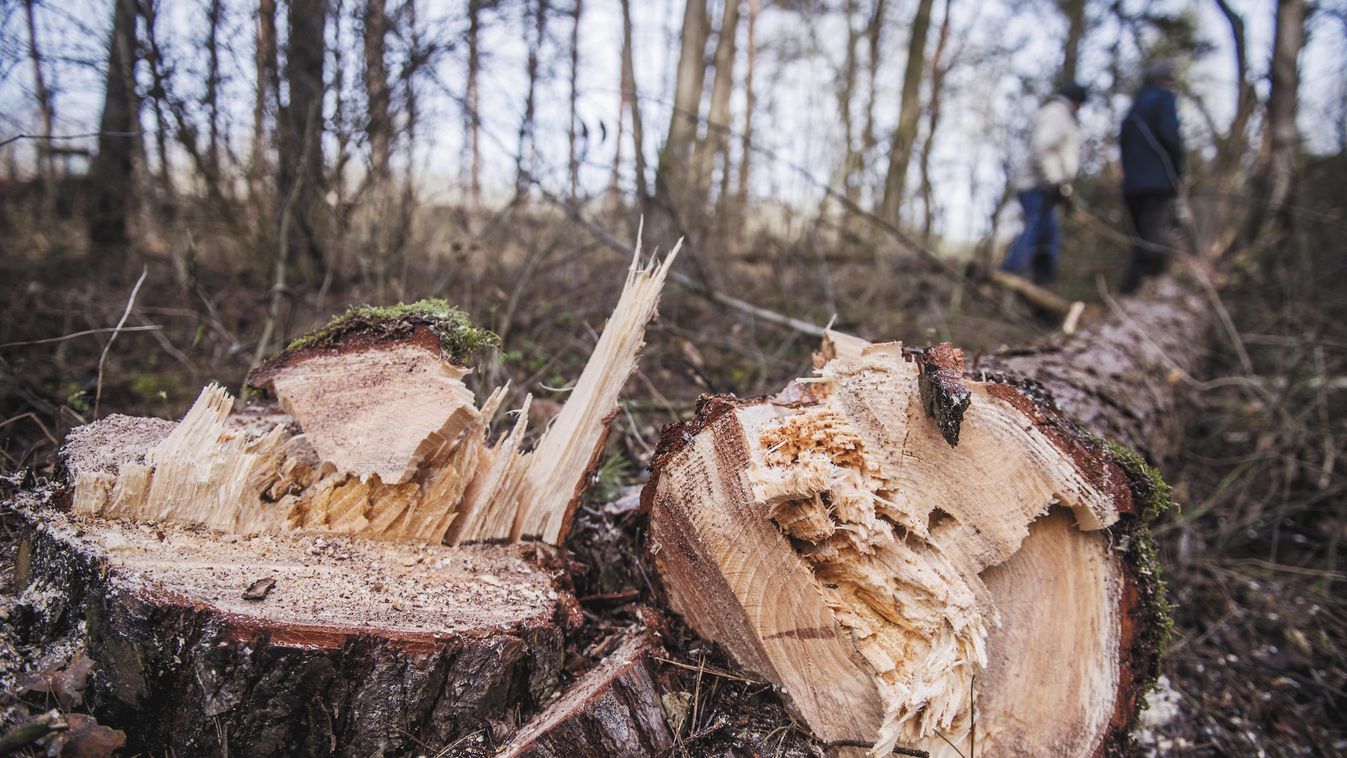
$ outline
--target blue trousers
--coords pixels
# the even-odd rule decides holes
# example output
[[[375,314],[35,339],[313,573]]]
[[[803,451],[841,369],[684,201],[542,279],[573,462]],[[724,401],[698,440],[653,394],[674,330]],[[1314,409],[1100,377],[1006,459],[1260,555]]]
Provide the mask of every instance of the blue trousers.
[[[1017,197],[1023,211],[1024,227],[1008,250],[1001,270],[1023,276],[1027,274],[1036,285],[1047,285],[1056,278],[1060,249],[1061,234],[1056,212],[1056,199],[1048,187],[1039,187],[1019,192]]]

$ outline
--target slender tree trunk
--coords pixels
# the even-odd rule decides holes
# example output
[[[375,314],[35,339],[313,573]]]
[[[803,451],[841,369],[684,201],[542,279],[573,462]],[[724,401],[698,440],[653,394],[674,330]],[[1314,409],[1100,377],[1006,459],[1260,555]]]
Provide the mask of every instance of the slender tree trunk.
[[[160,7],[158,0],[148,0],[141,5],[144,22],[144,31],[147,62],[152,72],[152,86],[149,95],[156,123],[155,138],[156,155],[159,165],[160,190],[163,196],[161,200],[163,204],[170,204],[175,196],[170,159],[167,146],[172,128],[166,114],[166,100],[168,95],[164,72],[165,68],[157,33],[157,21]],[[211,181],[215,174],[209,171],[203,172],[202,180]]]
[[[847,0],[844,10],[844,14],[847,27],[847,42],[840,83],[836,93],[843,131],[843,140],[844,152],[842,161],[834,181],[829,183],[834,187],[840,184],[843,195],[849,199],[854,199],[853,185],[855,172],[859,168],[853,111],[853,103],[858,70],[858,61],[857,50],[863,30],[858,30],[853,24],[853,17],[857,10],[857,0]]]
[[[896,225],[900,222],[900,212],[905,192],[907,173],[918,128],[920,113],[920,90],[925,64],[925,49],[927,34],[929,30],[933,0],[919,0],[918,8],[912,24],[901,95],[899,120],[893,136],[884,192],[878,215],[888,223]]]
[[[279,165],[279,190],[282,204],[289,205],[291,217],[289,246],[303,253],[309,261],[320,269],[324,267],[322,250],[314,230],[315,216],[323,185],[323,155],[322,151],[325,44],[328,0],[290,0],[286,71],[289,88],[289,100],[284,109],[282,143]]]
[[[860,149],[856,157],[857,162],[852,174],[859,174],[872,156],[877,145],[875,122],[875,105],[877,97],[877,85],[885,7],[885,0],[875,0],[871,17],[866,29],[867,49],[868,59],[866,107]],[[859,202],[861,182],[858,177],[850,200],[854,203]]]
[[[1284,206],[1292,192],[1295,171],[1294,164],[1298,143],[1296,120],[1299,81],[1298,60],[1304,41],[1306,11],[1303,0],[1279,0],[1276,14],[1276,31],[1270,71],[1271,84],[1267,108],[1267,126],[1268,142],[1266,180],[1264,196],[1265,206],[1286,221]]]
[[[364,69],[364,82],[368,114],[366,131],[369,139],[372,173],[376,183],[385,184],[390,178],[392,127],[389,112],[390,96],[387,66],[385,60],[385,42],[388,31],[388,17],[386,11],[386,0],[367,0],[365,10],[363,36],[365,64]]]
[[[579,179],[578,128],[579,123],[577,108],[578,89],[577,85],[579,56],[579,35],[583,4],[583,0],[574,0],[573,22],[571,40],[569,104],[568,151],[569,181],[569,193],[572,200],[578,198],[578,183]]]
[[[545,35],[546,21],[549,0],[533,0],[532,4],[533,12],[531,18],[526,11],[525,17],[526,23],[531,20],[533,28],[530,40],[526,67],[528,82],[524,113],[520,123],[518,142],[516,190],[521,196],[526,195],[536,160],[536,145],[534,137],[536,98],[539,58]],[[526,10],[531,3],[525,3]]]
[[[932,57],[930,95],[927,111],[927,133],[922,148],[919,160],[923,206],[923,217],[922,234],[923,240],[929,242],[932,236],[934,220],[934,194],[930,174],[930,159],[940,121],[942,100],[943,84],[952,62],[945,60],[951,20],[950,13],[952,0],[946,0],[935,51]]]
[[[737,173],[736,212],[743,213],[749,201],[752,144],[753,134],[753,116],[756,105],[756,92],[754,86],[757,49],[755,31],[761,0],[748,0],[748,10],[746,32],[746,68],[744,84],[745,94],[745,104],[739,167]]]
[[[674,213],[688,198],[691,193],[687,165],[697,135],[706,68],[705,49],[709,33],[706,0],[687,0],[682,25],[682,42],[675,86],[674,100],[666,142],[661,152],[656,178],[656,196]]]
[[[266,160],[267,150],[273,139],[267,124],[268,115],[278,113],[277,105],[279,94],[279,69],[276,36],[276,9],[275,0],[258,0],[256,19],[254,60],[255,68],[255,98],[253,114],[253,132],[250,165],[254,195],[259,194],[262,183],[261,178],[267,174]]]
[[[54,165],[51,153],[54,115],[54,104],[52,94],[47,85],[37,34],[34,0],[24,0],[26,25],[28,38],[28,51],[33,71],[34,83],[34,93],[41,122],[42,140],[38,147],[39,168],[44,184],[44,192],[49,193],[55,178]]]
[[[1062,65],[1058,77],[1057,85],[1060,87],[1077,79],[1080,48],[1085,30],[1085,22],[1086,0],[1058,0],[1058,6],[1068,22],[1067,35],[1064,44]]]
[[[221,83],[219,39],[219,33],[223,18],[223,9],[222,0],[209,0],[207,11],[207,73],[204,98],[208,116],[208,158],[212,176],[219,176],[221,164],[219,91]]]
[[[1249,80],[1246,33],[1243,17],[1225,0],[1216,0],[1216,4],[1225,18],[1230,29],[1234,57],[1236,84],[1236,110],[1225,136],[1218,141],[1216,165],[1219,180],[1226,181],[1233,179],[1240,160],[1247,148],[1247,134],[1248,124],[1257,103],[1257,94],[1253,85]]]
[[[635,79],[632,25],[630,6],[630,0],[621,0],[623,29],[622,76],[625,100],[629,107],[632,124],[633,155],[638,205],[643,206],[649,197],[643,144],[643,135],[640,99]]]
[[[478,81],[480,65],[480,52],[479,48],[482,0],[468,0],[468,58],[467,67],[465,129],[470,152],[469,159],[469,217],[477,218],[481,208],[480,160],[480,146],[479,142],[480,130]]]
[[[135,70],[137,59],[137,0],[114,0],[104,103],[99,125],[98,150],[90,169],[92,201],[88,219],[90,240],[97,256],[108,257],[112,250],[129,243],[128,224],[137,205],[134,178],[139,129],[139,100],[135,86]]]
[[[608,187],[606,192],[607,206],[610,213],[615,213],[621,206],[621,195],[620,178],[622,162],[623,144],[625,133],[625,126],[628,108],[628,95],[627,72],[625,64],[625,43],[624,46],[624,59],[620,74],[619,103],[615,133],[613,157]]]
[[[725,148],[730,127],[730,100],[734,83],[735,50],[739,15],[740,0],[725,0],[719,35],[714,58],[715,72],[708,115],[706,137],[695,147],[693,164],[695,173],[696,195],[704,204],[708,200],[716,159]]]

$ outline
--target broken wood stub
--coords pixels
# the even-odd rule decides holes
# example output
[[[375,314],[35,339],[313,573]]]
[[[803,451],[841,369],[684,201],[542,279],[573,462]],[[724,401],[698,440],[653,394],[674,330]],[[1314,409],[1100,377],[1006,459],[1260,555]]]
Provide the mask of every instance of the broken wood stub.
[[[1110,450],[1014,387],[960,376],[961,355],[946,345],[917,353],[881,343],[837,354],[784,399],[705,398],[692,421],[666,430],[644,495],[651,513],[648,547],[671,605],[700,635],[722,644],[741,665],[782,687],[794,708],[824,742],[875,743],[877,755],[902,745],[950,756],[967,747],[975,720],[979,755],[1095,755],[1122,745],[1156,665],[1164,608],[1129,471]],[[1043,681],[1048,670],[1061,677],[1061,687]],[[1036,718],[1022,717],[1029,700]]]
[[[958,444],[960,426],[971,399],[971,393],[963,382],[963,352],[948,343],[941,343],[920,351],[921,371],[918,381],[921,399],[926,415],[935,420],[945,440],[953,447]]]
[[[504,758],[635,758],[665,754],[674,744],[653,675],[650,658],[660,647],[645,632],[632,636],[577,681],[544,711],[523,727],[499,754]]]
[[[564,636],[571,599],[557,579],[545,546],[482,546],[451,548],[296,535],[232,539],[171,524],[135,525],[79,519],[59,513],[31,493],[15,504],[28,525],[18,579],[28,598],[42,599],[18,623],[24,638],[34,641],[81,633],[93,668],[85,699],[101,722],[126,730],[132,750],[197,755],[399,754],[439,750],[495,721],[509,726],[521,713],[540,708],[555,690],[564,660]],[[261,599],[244,599],[245,590],[268,577],[275,584]]]

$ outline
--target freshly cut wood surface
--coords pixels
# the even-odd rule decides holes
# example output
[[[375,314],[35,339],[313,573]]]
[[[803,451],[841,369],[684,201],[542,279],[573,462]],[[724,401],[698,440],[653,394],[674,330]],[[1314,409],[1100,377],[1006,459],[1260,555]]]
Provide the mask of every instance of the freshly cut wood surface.
[[[961,355],[947,346],[916,353],[893,343],[863,347],[844,340],[815,376],[794,383],[775,400],[707,399],[692,422],[667,431],[646,492],[651,509],[650,550],[672,605],[701,634],[724,645],[742,665],[781,685],[812,730],[826,742],[872,742],[878,755],[900,745],[937,751],[968,743],[976,713],[979,755],[1015,754],[1019,745],[1040,746],[1040,754],[1089,755],[1104,748],[1133,717],[1132,666],[1144,678],[1155,653],[1134,652],[1135,616],[1153,622],[1137,591],[1121,591],[1135,572],[1125,554],[1106,551],[1122,518],[1132,521],[1135,509],[1129,476],[1101,444],[1083,435],[1047,406],[1008,384],[961,379]],[[1049,723],[1021,720],[1015,704],[1046,684],[1012,664],[1023,658],[1059,661],[1064,689],[1042,700],[1064,715]],[[1074,548],[1050,568],[1072,580],[1049,577],[1040,543]],[[1004,576],[1044,576],[1026,586],[1004,582]],[[1048,515],[1054,505],[1069,509],[1070,517]],[[1057,521],[1072,524],[1062,537]]]
[[[281,406],[299,425],[322,461],[333,465],[338,472],[351,473],[364,482],[377,475],[384,484],[395,485],[408,481],[428,454],[446,441],[455,439],[478,418],[473,395],[461,382],[470,369],[452,364],[441,356],[438,343],[428,330],[423,338],[405,342],[368,344],[297,357],[268,372],[265,385],[271,388]]]
[[[650,656],[658,647],[645,633],[630,638],[577,681],[543,712],[525,725],[499,754],[504,758],[639,758],[667,753],[674,745],[651,669]]]
[[[174,751],[180,754],[294,755],[332,752],[363,755],[438,750],[479,729],[483,719],[508,720],[513,708],[539,708],[556,683],[563,659],[563,634],[557,623],[569,601],[553,580],[555,559],[545,546],[475,546],[462,548],[384,543],[333,536],[296,535],[229,536],[170,523],[150,524],[82,518],[59,513],[30,492],[15,505],[30,527],[20,552],[17,579],[39,606],[28,635],[39,638],[82,633],[93,665],[90,706],[100,719],[127,731],[134,750]]]

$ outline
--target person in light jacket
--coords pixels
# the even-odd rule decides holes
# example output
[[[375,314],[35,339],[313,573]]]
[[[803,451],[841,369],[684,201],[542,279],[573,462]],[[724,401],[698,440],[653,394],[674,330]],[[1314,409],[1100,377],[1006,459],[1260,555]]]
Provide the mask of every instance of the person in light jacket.
[[[1016,182],[1017,195],[1024,217],[1023,229],[1008,250],[1001,270],[1021,275],[1028,274],[1034,283],[1041,286],[1051,283],[1056,277],[1060,252],[1060,228],[1055,209],[1060,205],[1069,205],[1071,198],[1071,181],[1076,177],[1079,161],[1079,142],[1077,112],[1088,97],[1084,86],[1074,82],[1065,86],[1042,106],[1036,115],[1028,149],[1029,163]]]
[[[1165,270],[1174,248],[1172,233],[1176,220],[1176,200],[1180,190],[1184,173],[1184,147],[1173,89],[1174,71],[1172,63],[1159,60],[1147,67],[1143,83],[1121,125],[1119,141],[1123,174],[1123,193],[1130,220],[1130,230],[1134,240],[1131,261],[1121,286],[1124,293],[1134,292],[1144,278],[1160,274]]]

